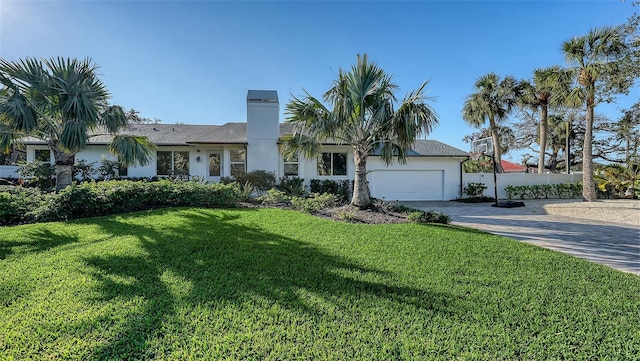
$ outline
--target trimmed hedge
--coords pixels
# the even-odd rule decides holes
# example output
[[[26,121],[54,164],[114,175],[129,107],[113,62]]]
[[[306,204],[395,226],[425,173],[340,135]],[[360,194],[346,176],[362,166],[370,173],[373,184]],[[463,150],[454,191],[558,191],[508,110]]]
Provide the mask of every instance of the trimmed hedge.
[[[1,225],[64,220],[128,212],[155,208],[176,206],[233,207],[241,200],[241,190],[237,184],[224,185],[216,183],[212,184],[193,181],[186,182],[166,180],[155,182],[136,182],[124,180],[114,180],[101,182],[88,182],[72,185],[57,193],[44,193],[19,187],[8,187],[13,191],[4,191],[0,188],[0,221]]]
[[[580,198],[582,194],[582,182],[572,184],[570,183],[562,184],[529,185],[513,186],[510,185],[505,187],[505,191],[508,199],[560,199],[564,198],[568,199],[575,198]]]

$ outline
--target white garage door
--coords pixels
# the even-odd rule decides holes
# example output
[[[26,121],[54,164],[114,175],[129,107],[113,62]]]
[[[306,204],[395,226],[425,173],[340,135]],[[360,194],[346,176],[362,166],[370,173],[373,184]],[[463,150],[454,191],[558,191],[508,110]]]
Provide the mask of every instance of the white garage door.
[[[369,175],[369,183],[371,195],[376,198],[383,198],[387,200],[400,200],[404,201],[415,200],[444,200],[444,170],[374,170]]]

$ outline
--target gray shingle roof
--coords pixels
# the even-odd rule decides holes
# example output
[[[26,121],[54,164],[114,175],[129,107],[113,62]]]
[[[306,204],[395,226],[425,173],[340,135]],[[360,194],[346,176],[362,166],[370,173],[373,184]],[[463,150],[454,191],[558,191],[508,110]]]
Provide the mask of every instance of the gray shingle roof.
[[[147,136],[149,140],[158,145],[187,145],[192,140],[205,134],[213,134],[221,126],[215,125],[195,125],[173,124],[135,124],[120,132],[122,134],[127,134],[139,136]],[[89,144],[93,144],[97,145],[110,143],[112,136],[108,134],[94,136],[89,139]],[[45,144],[41,140],[31,137],[26,137],[23,141],[27,144]],[[96,131],[92,134],[100,134],[100,131]]]
[[[202,144],[247,144],[246,123],[227,123],[223,125],[148,124],[138,124],[132,125],[121,133],[148,137],[155,145],[179,145]],[[467,157],[469,153],[435,140],[417,140],[409,153],[409,156],[461,157]],[[111,135],[99,135],[90,139],[89,144],[108,144],[111,140]],[[279,123],[281,137],[293,132],[293,123]],[[44,142],[32,137],[26,137],[24,140],[26,144],[44,144]]]
[[[464,157],[469,156],[469,153],[454,147],[438,141],[434,140],[418,140],[413,144],[412,150],[419,156],[425,156]]]

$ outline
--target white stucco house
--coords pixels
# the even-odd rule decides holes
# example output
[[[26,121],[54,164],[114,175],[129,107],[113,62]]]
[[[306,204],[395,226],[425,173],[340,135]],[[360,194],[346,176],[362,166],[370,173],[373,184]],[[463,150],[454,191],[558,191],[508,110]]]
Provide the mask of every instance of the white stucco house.
[[[128,177],[167,176],[181,174],[200,177],[210,181],[219,181],[221,176],[231,176],[254,170],[265,170],[275,173],[276,177],[297,176],[305,179],[307,185],[311,179],[353,180],[355,172],[352,147],[338,144],[325,144],[318,159],[300,159],[289,161],[283,159],[278,142],[281,137],[292,132],[292,125],[279,122],[279,104],[277,91],[249,90],[247,97],[247,121],[243,123],[227,123],[223,125],[144,124],[131,126],[125,133],[146,136],[158,146],[151,162],[145,166],[131,166],[125,171]],[[467,159],[469,153],[434,140],[417,140],[411,149],[407,163],[403,165],[397,163],[387,166],[375,154],[370,157],[367,165],[369,186],[373,197],[391,200],[448,200],[457,198],[461,189],[461,162]],[[102,158],[116,159],[108,150],[109,136],[91,138],[88,148],[77,154],[76,158],[99,164]],[[53,159],[45,143],[32,138],[25,140],[27,161]]]

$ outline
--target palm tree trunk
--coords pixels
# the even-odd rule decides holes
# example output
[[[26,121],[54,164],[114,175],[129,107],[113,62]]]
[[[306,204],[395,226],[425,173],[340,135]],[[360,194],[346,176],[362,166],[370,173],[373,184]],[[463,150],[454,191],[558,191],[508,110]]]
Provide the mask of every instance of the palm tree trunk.
[[[539,137],[539,142],[540,148],[538,166],[538,174],[544,173],[545,165],[545,158],[547,138],[548,126],[547,122],[548,114],[548,109],[546,104],[542,104],[540,114]]]
[[[583,199],[586,201],[593,202],[597,201],[597,197],[595,187],[593,168],[592,143],[593,139],[593,126],[595,102],[595,95],[593,90],[591,90],[587,98],[586,126],[585,130],[583,150]],[[592,83],[592,89],[594,86]]]
[[[53,152],[55,161],[56,175],[56,192],[60,191],[70,185],[71,185],[73,178],[73,166],[75,159],[75,154],[70,154],[62,151],[56,148],[50,146]]]
[[[367,153],[358,148],[354,147],[354,154],[355,174],[352,199],[350,204],[363,208],[367,207],[370,203],[370,199],[366,176]]]
[[[497,126],[492,116],[490,116],[489,119],[490,127],[493,143],[493,150],[495,162],[496,172],[499,173],[503,173],[503,168],[501,162],[501,155],[500,139]]]
[[[556,146],[553,146],[552,152],[550,156],[549,163],[549,170],[552,174],[557,172],[558,160],[558,156],[560,148]]]

